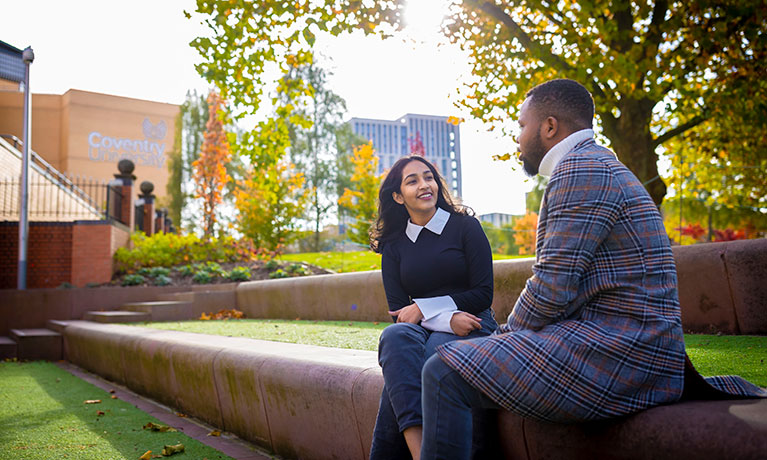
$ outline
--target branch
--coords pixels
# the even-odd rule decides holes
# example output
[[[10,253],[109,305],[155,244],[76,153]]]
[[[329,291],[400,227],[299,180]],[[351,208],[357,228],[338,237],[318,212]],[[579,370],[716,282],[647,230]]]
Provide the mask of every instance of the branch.
[[[502,8],[495,4],[487,1],[481,3],[477,0],[471,0],[466,2],[480,9],[503,24],[510,32],[531,55],[541,60],[545,64],[564,72],[574,72],[576,69],[559,56],[554,54],[546,47],[541,45],[533,40]],[[596,80],[592,80],[589,85],[593,93],[600,97],[606,96]]]
[[[699,115],[684,123],[674,128],[667,131],[655,139],[652,143],[652,147],[654,148],[662,144],[672,138],[696,126],[705,121],[708,117],[703,115]]]
[[[504,12],[502,8],[490,2],[485,2],[479,5],[477,0],[468,2],[477,6],[486,13],[500,22],[509,29],[513,37],[517,39],[522,45],[526,49],[533,55],[548,65],[563,71],[572,71],[574,68],[560,57],[554,54],[547,48],[537,43],[508,15]]]
[[[622,8],[614,13],[615,20],[618,26],[619,36],[626,32],[626,37],[613,41],[610,44],[613,49],[622,52],[627,52],[631,47],[633,43],[633,27],[634,19],[631,10],[631,2],[627,1],[622,2]]]

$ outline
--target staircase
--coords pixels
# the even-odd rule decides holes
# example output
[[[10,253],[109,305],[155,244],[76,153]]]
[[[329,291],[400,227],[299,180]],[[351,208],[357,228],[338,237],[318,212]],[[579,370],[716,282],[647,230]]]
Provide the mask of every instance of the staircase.
[[[217,311],[222,308],[233,308],[234,294],[214,290],[210,291],[182,292],[159,295],[156,301],[124,303],[120,310],[104,311],[89,311],[84,314],[83,320],[101,323],[130,323],[156,321],[179,321],[199,318],[202,312]],[[62,331],[71,320],[51,320],[46,323],[46,328],[20,329],[12,329],[9,336],[0,336],[0,360],[16,358],[20,360],[44,360],[55,361],[63,359]]]

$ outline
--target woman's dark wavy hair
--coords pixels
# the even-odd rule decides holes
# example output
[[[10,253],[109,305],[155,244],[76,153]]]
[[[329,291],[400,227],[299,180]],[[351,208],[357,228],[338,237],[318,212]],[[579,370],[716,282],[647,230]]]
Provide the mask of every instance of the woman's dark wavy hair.
[[[373,251],[380,253],[387,242],[404,232],[409,216],[405,206],[393,200],[393,192],[401,193],[402,173],[405,167],[412,161],[418,161],[426,165],[430,170],[438,185],[437,200],[437,206],[453,214],[473,215],[473,211],[469,208],[460,204],[456,204],[451,196],[443,178],[433,164],[421,156],[411,155],[398,159],[391,168],[384,180],[379,190],[377,217],[369,232],[370,246]]]

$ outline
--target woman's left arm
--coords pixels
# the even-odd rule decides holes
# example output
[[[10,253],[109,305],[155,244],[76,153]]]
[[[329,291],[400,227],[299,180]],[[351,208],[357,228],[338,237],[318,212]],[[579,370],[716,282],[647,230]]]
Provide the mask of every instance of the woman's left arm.
[[[467,262],[468,276],[468,289],[464,291],[450,295],[459,309],[476,315],[491,306],[493,298],[493,271],[492,252],[487,238],[478,220],[469,216],[465,221],[462,239],[464,254]]]

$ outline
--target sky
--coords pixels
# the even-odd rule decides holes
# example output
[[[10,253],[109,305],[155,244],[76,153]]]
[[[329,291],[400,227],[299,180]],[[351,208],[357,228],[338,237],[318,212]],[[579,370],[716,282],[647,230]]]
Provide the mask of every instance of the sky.
[[[30,84],[33,93],[64,94],[69,88],[177,104],[183,103],[187,89],[205,93],[211,87],[194,70],[200,56],[188,45],[193,38],[208,33],[197,21],[185,19],[183,11],[195,11],[194,0],[134,0],[129,2],[110,0],[27,0],[5,3],[0,21],[0,40],[22,49],[31,46],[35,53]],[[470,71],[465,54],[452,45],[437,46],[439,39],[436,31],[442,16],[441,0],[413,0],[405,14],[409,25],[403,37],[384,40],[363,36],[319,37],[316,47],[323,57],[323,64],[334,73],[329,79],[329,87],[347,101],[347,117],[395,119],[407,113],[462,117],[466,120],[461,126],[461,146],[464,202],[479,214],[497,212],[513,214],[524,214],[524,195],[532,186],[521,171],[512,171],[514,161],[500,162],[492,160],[492,155],[517,149],[512,140],[487,131],[487,127],[454,104],[459,83]]]

